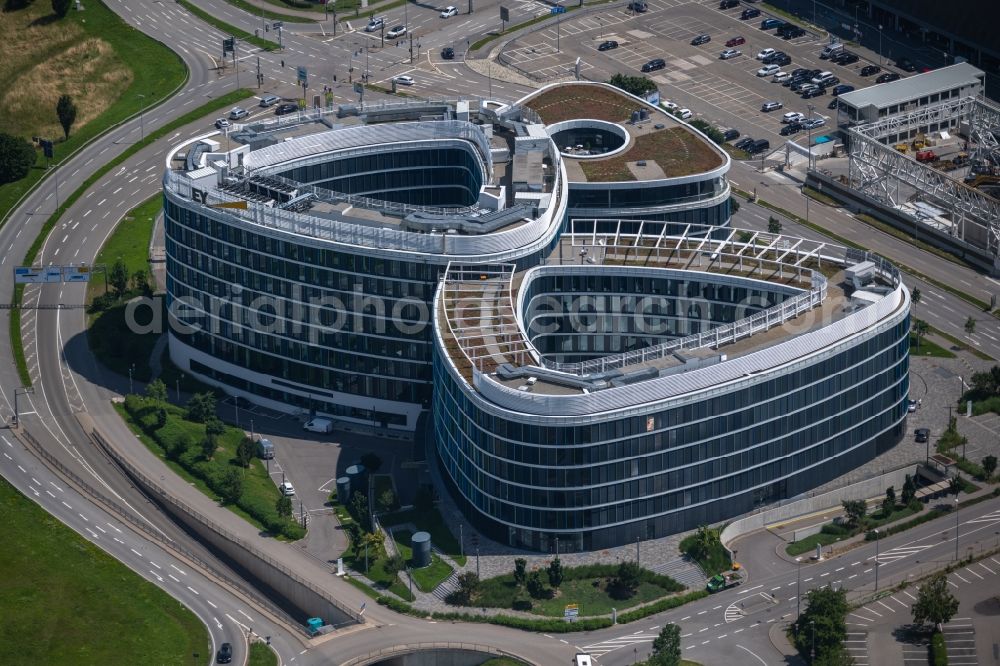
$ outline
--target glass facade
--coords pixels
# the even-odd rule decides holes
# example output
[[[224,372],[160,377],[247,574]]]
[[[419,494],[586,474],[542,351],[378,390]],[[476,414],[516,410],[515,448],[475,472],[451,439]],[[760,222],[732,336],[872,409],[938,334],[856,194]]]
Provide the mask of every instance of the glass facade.
[[[892,446],[900,438],[908,393],[908,320],[907,316],[879,334],[856,340],[848,348],[815,359],[785,374],[769,373],[735,383],[731,390],[705,398],[682,398],[635,408],[631,413],[542,419],[497,408],[481,398],[452,373],[440,353],[434,354],[436,449],[455,494],[472,520],[502,543],[539,550],[551,550],[550,540],[558,535],[562,547],[590,550],[670,534],[743,513],[764,502],[790,497],[843,474]]]

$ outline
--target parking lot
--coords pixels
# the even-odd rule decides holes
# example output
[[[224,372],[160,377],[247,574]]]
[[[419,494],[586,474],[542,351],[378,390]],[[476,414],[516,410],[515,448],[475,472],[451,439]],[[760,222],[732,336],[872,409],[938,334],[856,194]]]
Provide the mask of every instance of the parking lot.
[[[843,67],[818,57],[827,39],[813,32],[785,41],[772,30],[760,30],[761,21],[769,17],[768,13],[742,22],[739,17],[743,8],[760,6],[747,4],[731,9],[718,10],[718,1],[650,0],[648,12],[636,15],[621,7],[565,20],[514,41],[504,50],[503,61],[544,78],[572,73],[577,56],[581,58],[581,78],[603,81],[616,73],[639,75],[643,64],[656,57],[666,60],[666,68],[645,75],[657,83],[662,97],[692,110],[696,116],[722,128],[734,127],[744,135],[770,139],[773,146],[780,145],[781,114],[786,110],[807,112],[807,103],[815,106],[815,115],[826,118],[828,127],[834,124],[835,112],[826,108],[833,98],[827,93],[807,101],[771,78],[755,76],[762,63],[754,57],[761,49],[770,48],[787,52],[792,62],[780,69],[789,72],[797,68],[829,70],[844,83],[859,88],[874,84],[875,76],[860,77],[860,68],[873,63],[862,55],[860,61]],[[725,61],[718,58],[728,39],[742,35],[747,42],[737,47],[743,54]],[[781,101],[784,111],[761,112],[761,105],[767,101]],[[711,41],[699,47],[689,44],[699,34],[711,35]],[[598,46],[605,40],[618,41],[618,48],[598,52]]]

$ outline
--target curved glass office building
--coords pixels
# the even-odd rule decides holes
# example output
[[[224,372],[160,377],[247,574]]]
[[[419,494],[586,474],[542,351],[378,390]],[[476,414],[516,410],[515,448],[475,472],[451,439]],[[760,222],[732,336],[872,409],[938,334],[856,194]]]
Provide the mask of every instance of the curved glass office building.
[[[435,414],[438,451],[456,495],[475,522],[504,544],[549,551],[558,537],[561,549],[589,550],[663,536],[740,514],[764,502],[793,496],[842,474],[893,446],[901,436],[907,407],[909,298],[896,269],[876,256],[798,239],[719,228],[694,228],[685,235],[663,235],[663,224],[577,220],[563,237],[565,260],[525,271],[500,266],[484,280],[464,266],[451,266],[436,294]]]

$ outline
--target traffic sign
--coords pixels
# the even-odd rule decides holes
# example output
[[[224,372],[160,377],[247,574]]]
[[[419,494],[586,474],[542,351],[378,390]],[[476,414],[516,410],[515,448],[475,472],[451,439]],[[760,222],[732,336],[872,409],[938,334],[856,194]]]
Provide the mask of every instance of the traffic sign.
[[[297,66],[297,73],[298,83],[301,85],[306,86],[308,81],[307,74],[307,68],[304,66]]]
[[[63,281],[68,282],[86,282],[90,280],[91,272],[91,267],[87,265],[82,265],[78,266],[63,266],[62,271]]]
[[[24,266],[14,267],[14,275],[15,283],[20,284],[34,284],[57,283],[62,281],[62,267],[58,266],[36,267]]]
[[[578,616],[579,612],[578,604],[567,604],[564,609],[564,618],[574,618]]]

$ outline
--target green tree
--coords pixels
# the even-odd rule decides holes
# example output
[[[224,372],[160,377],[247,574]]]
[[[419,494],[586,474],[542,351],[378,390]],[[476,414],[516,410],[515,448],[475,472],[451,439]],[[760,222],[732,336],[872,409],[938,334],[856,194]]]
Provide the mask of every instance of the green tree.
[[[652,644],[652,657],[646,662],[651,666],[678,666],[681,662],[681,650],[680,629],[678,625],[668,623],[661,630],[659,634]]]
[[[396,500],[394,492],[391,488],[386,488],[380,495],[377,501],[381,512],[389,512],[395,504]]]
[[[656,83],[650,79],[640,76],[627,75],[618,73],[612,76],[608,81],[609,84],[636,96],[643,97],[657,88]]]
[[[960,476],[950,477],[949,484],[949,492],[954,495],[958,496],[962,490],[963,484],[961,480]]]
[[[775,235],[781,234],[782,226],[780,220],[770,215],[768,222],[768,233]]]
[[[383,568],[391,577],[395,578],[398,574],[406,568],[406,561],[404,557],[398,553],[388,558],[387,558],[383,564]]]
[[[122,298],[126,293],[128,286],[128,269],[123,259],[119,256],[112,266],[108,275],[109,283],[117,298]]]
[[[912,329],[917,341],[917,348],[919,349],[922,340],[929,332],[930,327],[926,321],[914,318],[912,324]]]
[[[149,272],[146,270],[141,269],[134,272],[132,276],[132,284],[133,290],[147,296],[152,294]]]
[[[286,495],[281,495],[276,501],[275,508],[278,516],[284,519],[290,519],[293,513],[293,507],[291,498]]]
[[[886,490],[886,500],[891,501],[894,505],[896,501],[896,494],[894,486],[889,486]]]
[[[206,433],[201,442],[202,451],[202,455],[205,460],[210,460],[213,456],[217,448],[217,441],[216,437]]]
[[[616,574],[615,583],[617,588],[626,596],[632,596],[638,588],[641,581],[642,571],[637,562],[631,561],[624,561],[619,564]]]
[[[916,491],[916,485],[911,475],[907,474],[902,489],[901,498],[903,505],[908,505],[915,499]]]
[[[880,511],[883,518],[887,518],[892,514],[895,509],[895,501],[890,499],[887,497],[882,500],[880,507]]]
[[[480,582],[478,577],[475,572],[469,571],[459,575],[457,579],[458,586],[453,596],[460,605],[470,605],[473,601],[478,593],[480,588]]]
[[[821,663],[820,659],[828,660],[823,663],[837,663],[838,657],[844,654],[843,642],[846,638],[846,616],[849,610],[845,590],[826,587],[811,590],[807,593],[806,606],[799,618],[793,625],[795,646],[804,657],[810,654],[815,635],[816,663]]]
[[[71,0],[52,0],[51,4],[53,11],[58,18],[64,18],[68,13],[71,6]]]
[[[529,572],[527,577],[526,588],[529,595],[533,598],[540,599],[546,597],[546,589],[544,583],[541,578],[540,572],[536,570]]]
[[[249,467],[254,451],[254,443],[247,437],[243,437],[239,443],[236,450],[236,459],[239,465],[243,468]]]
[[[36,161],[36,154],[34,146],[28,141],[22,138],[5,133],[0,133],[0,185],[19,180],[26,176]]]
[[[146,397],[156,403],[161,404],[166,403],[167,399],[167,388],[165,384],[161,379],[157,378],[148,383],[145,390]]]
[[[364,453],[360,458],[360,463],[364,466],[366,471],[370,474],[375,474],[382,467],[382,459],[376,454],[372,452]]]
[[[527,575],[526,571],[527,561],[523,558],[515,558],[514,563],[515,567],[513,576],[516,584],[519,586],[523,586],[525,584]]]
[[[997,457],[993,455],[989,455],[982,458],[981,465],[986,474],[987,478],[992,477],[997,467]]]
[[[564,573],[561,561],[557,556],[550,563],[547,570],[547,575],[549,583],[552,588],[559,588],[564,579]]]
[[[226,427],[224,423],[220,419],[213,415],[205,420],[205,433],[214,437],[220,437],[225,433]]]
[[[974,334],[976,329],[977,320],[970,316],[969,316],[964,324],[964,328],[967,334],[970,335]]]
[[[234,468],[230,467],[224,473],[220,483],[219,492],[225,504],[231,504],[237,502],[242,495],[244,483],[242,475],[240,471]]]
[[[957,611],[960,603],[950,592],[945,573],[938,573],[920,587],[916,601],[911,608],[914,623],[918,624],[931,623],[940,630],[941,625],[950,621]]]
[[[196,393],[191,397],[186,405],[186,416],[189,420],[201,423],[205,422],[209,419],[215,417],[216,411],[216,397],[214,393],[207,391],[202,393]]]
[[[352,496],[350,506],[354,518],[365,530],[369,530],[369,519],[368,502],[365,494],[359,491],[355,491]]]
[[[730,197],[731,212],[736,214],[739,210],[741,205],[739,201],[735,196]]]
[[[64,130],[65,139],[68,139],[72,127],[75,121],[77,114],[77,108],[71,97],[66,94],[62,94],[59,98],[56,111],[60,124]]]
[[[848,523],[853,526],[860,526],[863,524],[867,510],[867,503],[863,500],[843,500],[842,505]]]
[[[163,428],[166,424],[168,419],[168,415],[166,409],[162,407],[158,408],[156,414],[157,422],[157,429]]]

